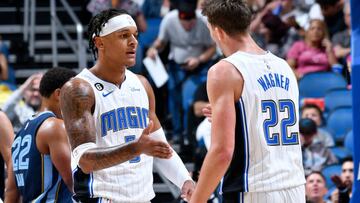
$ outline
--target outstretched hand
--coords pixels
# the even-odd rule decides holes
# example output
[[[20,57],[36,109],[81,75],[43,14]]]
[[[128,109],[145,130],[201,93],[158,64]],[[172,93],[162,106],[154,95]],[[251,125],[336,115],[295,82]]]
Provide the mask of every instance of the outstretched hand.
[[[162,142],[164,141],[159,141],[154,139],[149,136],[154,124],[150,119],[148,126],[143,130],[142,134],[137,142],[140,152],[150,156],[153,156],[159,158],[167,159],[171,157],[172,155],[172,150],[168,143]]]

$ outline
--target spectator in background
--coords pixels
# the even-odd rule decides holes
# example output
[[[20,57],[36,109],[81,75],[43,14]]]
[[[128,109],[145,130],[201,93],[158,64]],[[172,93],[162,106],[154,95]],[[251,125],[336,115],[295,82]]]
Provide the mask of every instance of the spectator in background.
[[[348,203],[350,200],[352,193],[352,187],[354,179],[354,165],[353,160],[352,158],[348,158],[343,160],[342,167],[342,171],[340,176],[336,175],[332,175],[331,179],[335,184],[337,188],[333,193],[332,192],[331,199],[332,203]]]
[[[333,164],[338,162],[337,158],[333,155],[331,151],[320,142],[314,142],[314,138],[317,132],[317,127],[314,121],[310,119],[305,118],[300,120],[299,124],[299,128],[301,136],[302,151],[303,157],[303,163],[305,174],[309,174],[313,171],[320,171],[324,166]]]
[[[310,26],[306,32],[305,36],[305,40],[295,42],[292,46],[288,52],[287,57],[287,61],[289,65],[293,68],[295,74],[298,79],[302,78],[305,74],[313,72],[322,71],[328,71],[331,66],[337,63],[337,61],[333,51],[333,48],[331,42],[327,37],[327,31],[325,23],[321,20],[314,19],[310,21]]]
[[[0,52],[0,82],[3,81],[7,80],[8,78],[8,62],[6,58],[5,54],[4,54]]]
[[[351,36],[350,38],[351,30],[351,20],[350,13],[351,11],[350,6],[350,2],[346,1],[344,5],[344,10],[343,8],[344,16],[344,20],[346,25],[346,29],[342,31],[336,32],[334,36],[332,38],[332,42],[334,45],[334,50],[336,57],[342,61],[343,62],[345,62],[345,58],[350,54],[351,48]]]
[[[326,147],[331,147],[335,145],[334,140],[331,134],[323,127],[324,125],[323,113],[322,111],[317,105],[313,104],[305,104],[301,109],[301,118],[307,118],[311,119],[316,123],[317,127],[317,132],[314,138],[313,142],[319,142],[323,143]]]
[[[127,11],[132,17],[135,21],[137,25],[139,33],[140,32],[145,32],[147,28],[147,26],[145,18],[140,6],[135,2],[131,0],[91,0],[87,6],[88,12],[89,10],[92,14],[94,16],[104,10],[111,8],[119,9],[123,9]]]
[[[332,37],[335,33],[346,29],[346,25],[344,21],[344,15],[343,10],[344,0],[316,0],[316,4],[313,5],[309,12],[310,13],[309,15],[310,19],[319,19],[324,20],[327,26],[329,34],[329,37]]]
[[[143,5],[142,6],[142,10],[144,15],[146,19],[155,18],[161,18],[165,16],[170,10],[171,5],[170,0],[145,0]]]
[[[183,126],[187,119],[182,120],[188,109],[192,101],[183,101],[183,98],[192,98],[197,86],[205,81],[208,68],[210,67],[216,48],[215,44],[212,40],[206,24],[202,19],[201,14],[196,12],[197,2],[194,0],[185,0],[179,2],[178,9],[170,12],[164,17],[161,23],[158,37],[148,50],[146,55],[154,59],[158,52],[162,51],[169,41],[170,48],[168,68],[169,78],[168,84],[169,110],[172,117],[173,133],[173,140],[182,142],[182,134],[184,130]],[[183,91],[186,87],[187,91]]]
[[[0,112],[0,152],[3,159],[4,159],[7,171],[7,177],[13,175],[12,167],[11,150],[11,146],[13,142],[14,138],[14,132],[11,123],[7,117],[6,114],[1,111]],[[8,178],[7,178],[5,194],[5,202],[14,203],[12,202],[17,202],[16,199],[13,199],[14,193],[16,193],[16,187],[14,179]],[[1,198],[3,198],[4,190],[4,186],[3,188],[4,182],[5,174],[1,173],[0,181],[2,181],[0,189],[1,189],[0,193],[1,197],[0,196],[0,201],[1,203]],[[4,165],[1,165],[2,169],[3,173]]]
[[[306,180],[306,186],[305,184],[306,192],[306,197],[307,203],[332,203],[328,200],[324,200],[324,196],[325,196],[328,190],[326,186],[326,180],[324,176],[321,172],[318,171],[314,171],[307,175]]]
[[[8,80],[8,63],[7,59],[8,55],[8,49],[7,47],[2,40],[2,36],[0,34],[0,82],[2,82],[6,80]]]
[[[269,3],[261,10],[255,11],[254,18],[250,26],[250,30],[255,34],[252,34],[256,37],[256,41],[260,41],[265,40],[261,43],[265,43],[264,47],[268,50],[277,55],[284,58],[286,54],[291,45],[300,38],[298,31],[300,28],[295,19],[295,18],[302,13],[296,9],[292,0],[276,0]]]
[[[14,127],[15,134],[17,133],[25,122],[37,111],[41,104],[41,99],[39,91],[39,87],[42,74],[34,74],[27,79],[16,91],[14,91],[3,105],[2,108],[9,118]]]

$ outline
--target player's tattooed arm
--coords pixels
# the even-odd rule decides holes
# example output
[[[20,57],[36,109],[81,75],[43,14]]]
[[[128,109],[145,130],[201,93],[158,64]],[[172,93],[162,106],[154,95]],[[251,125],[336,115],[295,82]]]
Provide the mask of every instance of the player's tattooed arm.
[[[82,144],[87,143],[96,143],[96,131],[94,119],[92,114],[95,106],[95,96],[92,88],[89,83],[79,78],[75,78],[64,85],[61,91],[61,108],[65,125],[72,148],[73,149]],[[104,169],[132,159],[137,156],[143,153],[154,156],[162,157],[167,155],[170,150],[167,144],[157,141],[151,140],[148,135],[152,127],[153,126],[149,124],[148,128],[144,130],[143,135],[139,140],[122,145],[111,147],[88,149],[81,157],[78,164],[85,174],[94,171]]]

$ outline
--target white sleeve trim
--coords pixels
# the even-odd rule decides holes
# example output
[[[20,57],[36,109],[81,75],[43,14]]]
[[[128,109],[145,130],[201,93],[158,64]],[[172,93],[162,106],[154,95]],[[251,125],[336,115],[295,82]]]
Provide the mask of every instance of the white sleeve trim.
[[[75,162],[78,167],[79,165],[79,161],[81,157],[87,150],[92,149],[97,147],[97,145],[96,144],[92,142],[87,142],[89,143],[84,143],[78,146],[72,151],[72,155]]]
[[[168,159],[154,158],[154,163],[157,168],[161,174],[162,174],[179,188],[181,189],[185,181],[190,180],[192,180],[187,169],[186,168],[184,164],[176,152],[173,150],[172,158]],[[167,142],[166,139],[165,134],[162,128],[161,128],[150,134],[152,138],[166,142]]]

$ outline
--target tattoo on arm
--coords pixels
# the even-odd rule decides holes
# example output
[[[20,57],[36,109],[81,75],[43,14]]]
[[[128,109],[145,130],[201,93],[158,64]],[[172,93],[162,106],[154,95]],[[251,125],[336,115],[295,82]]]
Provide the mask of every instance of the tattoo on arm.
[[[92,113],[95,103],[95,96],[92,88],[89,83],[81,79],[75,78],[64,85],[61,91],[61,108],[65,125],[72,148],[73,149],[84,143],[91,142],[96,143],[96,132],[94,119]],[[137,149],[135,142],[131,142],[121,145],[112,147],[98,148],[91,149],[82,155],[79,164],[85,173],[110,167],[123,162],[130,160],[136,156],[140,155]]]
[[[61,91],[61,108],[66,129],[68,134],[72,149],[76,148],[80,144],[88,142],[94,142],[95,144],[96,139],[95,128],[95,124],[93,119],[91,110],[95,104],[95,96],[91,86],[86,82],[81,79],[75,78],[64,85]]]

